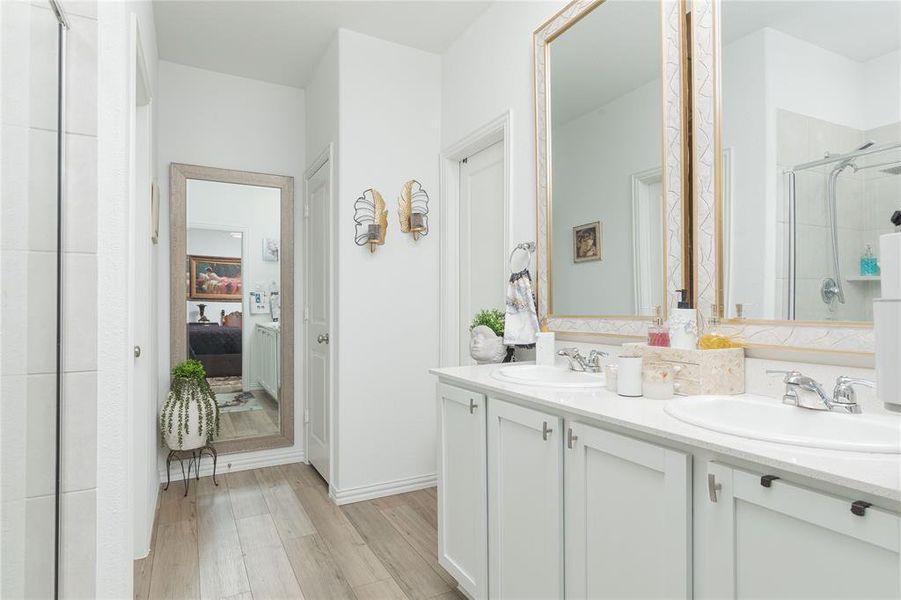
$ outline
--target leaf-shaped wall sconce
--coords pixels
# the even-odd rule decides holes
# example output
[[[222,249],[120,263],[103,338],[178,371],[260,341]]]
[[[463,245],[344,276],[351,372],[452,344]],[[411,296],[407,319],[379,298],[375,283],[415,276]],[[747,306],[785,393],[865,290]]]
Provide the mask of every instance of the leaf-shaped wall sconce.
[[[362,196],[358,197],[354,204],[355,237],[355,243],[360,246],[369,245],[371,253],[375,251],[375,246],[384,244],[388,225],[387,211],[384,200],[379,192],[371,188],[365,191]]]
[[[429,199],[428,195],[417,180],[410,180],[405,183],[398,201],[398,213],[401,232],[412,234],[415,242],[420,236],[428,235],[428,207]]]

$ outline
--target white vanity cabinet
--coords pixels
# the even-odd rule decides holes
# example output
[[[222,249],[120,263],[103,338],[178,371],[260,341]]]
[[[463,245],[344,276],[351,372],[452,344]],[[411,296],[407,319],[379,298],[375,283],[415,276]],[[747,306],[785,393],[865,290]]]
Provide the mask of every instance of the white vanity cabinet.
[[[562,419],[545,413],[491,397],[488,401],[488,462],[489,598],[563,598],[563,468]]]
[[[687,454],[583,424],[567,422],[564,457],[565,535],[565,598],[689,598],[691,594],[691,457]]]
[[[261,387],[275,400],[279,399],[280,374],[279,355],[280,342],[279,337],[279,329],[277,325],[263,324],[257,324],[254,329],[253,340],[254,347],[253,352],[254,363],[253,368],[255,372],[257,384]]]
[[[695,519],[703,519],[695,540],[696,549],[703,555],[704,568],[697,572],[699,597],[723,599],[730,598],[901,598],[901,519],[899,515],[871,507],[854,514],[851,509],[853,500],[816,491],[779,479],[767,481],[760,475],[711,461],[707,467],[708,495],[695,501]]]
[[[451,574],[470,597],[478,599],[487,598],[487,475],[486,400],[483,394],[444,384],[439,384],[439,421],[438,552],[440,565]]]

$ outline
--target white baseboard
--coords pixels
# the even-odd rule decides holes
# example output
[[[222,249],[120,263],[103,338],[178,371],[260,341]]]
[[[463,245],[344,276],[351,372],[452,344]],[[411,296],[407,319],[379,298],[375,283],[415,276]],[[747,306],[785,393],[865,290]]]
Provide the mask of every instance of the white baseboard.
[[[217,477],[227,473],[294,463],[306,462],[304,448],[287,448],[241,454],[235,454],[219,455],[217,466]],[[213,475],[213,461],[205,452],[200,468],[200,477]],[[182,477],[181,468],[176,460],[172,462],[171,469],[171,482],[180,484]],[[159,469],[160,483],[165,486],[167,479],[165,460],[163,459]],[[192,471],[192,476],[196,476]]]
[[[356,487],[343,490],[331,489],[330,494],[337,505],[341,505],[409,492],[427,488],[437,486],[437,474],[433,474],[402,479],[378,484]]]

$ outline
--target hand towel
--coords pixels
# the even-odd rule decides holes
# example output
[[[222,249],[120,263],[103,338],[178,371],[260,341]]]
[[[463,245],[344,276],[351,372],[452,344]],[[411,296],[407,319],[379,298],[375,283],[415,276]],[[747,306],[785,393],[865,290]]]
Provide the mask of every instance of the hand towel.
[[[507,288],[504,336],[504,344],[524,347],[531,347],[535,344],[539,327],[530,274],[528,269],[511,274]]]

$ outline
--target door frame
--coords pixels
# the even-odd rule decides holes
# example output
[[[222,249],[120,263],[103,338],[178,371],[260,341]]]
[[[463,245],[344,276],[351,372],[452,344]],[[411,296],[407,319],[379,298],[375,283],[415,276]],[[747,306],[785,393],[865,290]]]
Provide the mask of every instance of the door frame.
[[[301,347],[303,383],[301,389],[303,413],[305,463],[309,464],[309,411],[308,407],[310,366],[307,348],[308,298],[310,248],[309,221],[309,183],[313,176],[323,168],[327,168],[329,177],[329,229],[330,233],[328,286],[329,290],[329,379],[328,383],[329,395],[329,464],[328,473],[329,495],[334,498],[334,490],[339,487],[336,480],[338,469],[336,411],[338,399],[338,358],[339,330],[337,316],[337,306],[338,292],[336,283],[338,266],[337,255],[337,176],[335,164],[335,144],[331,141],[304,172],[303,183],[302,233],[303,239],[303,288],[300,295],[303,302],[303,317],[300,330],[302,342]]]
[[[135,290],[135,243],[139,236],[147,235],[151,248],[148,256],[151,272],[153,263],[152,244],[149,240],[151,223],[138,223],[137,205],[144,195],[138,191],[145,185],[148,197],[154,177],[152,85],[144,52],[140,27],[136,16],[133,12],[129,17],[129,47],[128,170],[128,239],[127,244],[128,284],[127,295],[129,316],[127,333],[130,349],[137,345],[135,327],[137,322]],[[126,373],[126,386],[128,401],[128,426],[131,431],[129,449],[129,466],[135,470],[129,478],[129,490],[131,497],[132,554],[134,558],[142,558],[149,552],[158,496],[156,435],[148,433],[148,424],[143,418],[148,417],[155,433],[156,427],[156,410],[149,410],[157,407],[157,372],[155,359],[157,355],[156,324],[151,322],[142,355],[143,360],[152,362],[148,367],[150,388],[147,392],[148,407],[137,407],[135,401],[135,359],[129,356]],[[151,296],[149,317],[155,321],[154,300]],[[146,130],[145,139],[138,140],[139,127]],[[144,157],[148,164],[138,167],[138,156]],[[147,181],[138,181],[138,175],[146,172]],[[138,142],[145,142],[146,148],[138,149]],[[148,472],[153,475],[145,481],[143,475]],[[152,278],[148,283],[153,287]]]
[[[651,307],[651,301],[648,286],[643,285],[647,270],[642,263],[641,256],[649,256],[649,241],[645,228],[641,225],[648,220],[648,210],[650,203],[648,195],[648,188],[655,183],[663,183],[662,171],[659,167],[636,172],[631,175],[633,265],[634,307],[636,315],[643,315],[642,309]],[[666,215],[665,204],[661,196],[661,232],[666,232]],[[666,305],[666,290],[664,284],[662,304]],[[665,285],[668,276],[663,272],[662,279]],[[665,265],[664,257],[661,253],[661,265]]]
[[[504,247],[510,249],[512,237],[512,206],[511,202],[513,170],[512,159],[512,110],[508,110],[443,150],[439,157],[439,183],[442,201],[439,205],[440,239],[439,280],[439,363],[441,367],[458,366],[461,354],[460,329],[460,191],[460,161],[499,142],[504,143]]]

